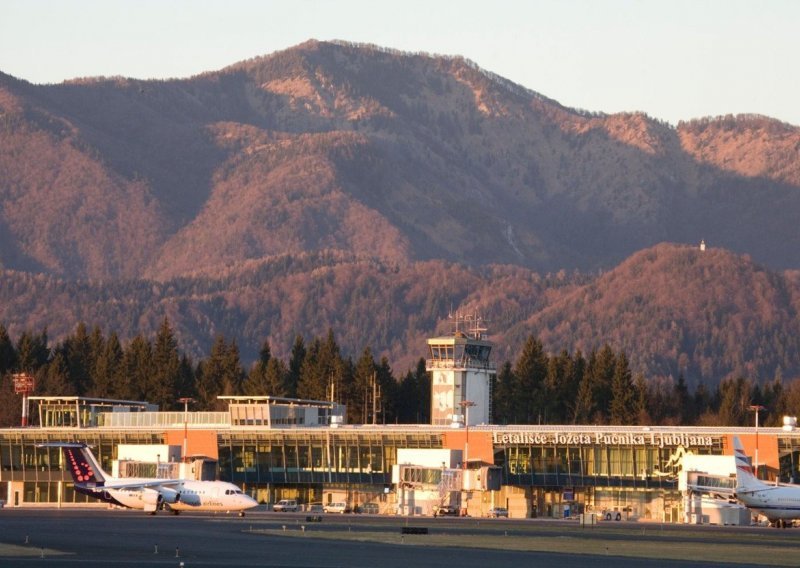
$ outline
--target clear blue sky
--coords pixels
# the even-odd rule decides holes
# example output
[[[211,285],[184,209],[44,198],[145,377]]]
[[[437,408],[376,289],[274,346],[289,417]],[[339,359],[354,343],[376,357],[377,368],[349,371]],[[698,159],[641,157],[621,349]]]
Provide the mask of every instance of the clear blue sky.
[[[489,70],[572,107],[605,112],[640,111],[675,124],[680,120],[733,113],[760,113],[800,126],[800,0],[458,0],[327,0],[190,0],[0,0],[0,71],[36,83],[52,83],[77,77],[118,75],[139,78],[185,77],[221,68],[241,60],[282,50],[311,39],[363,42],[404,50],[464,56]]]

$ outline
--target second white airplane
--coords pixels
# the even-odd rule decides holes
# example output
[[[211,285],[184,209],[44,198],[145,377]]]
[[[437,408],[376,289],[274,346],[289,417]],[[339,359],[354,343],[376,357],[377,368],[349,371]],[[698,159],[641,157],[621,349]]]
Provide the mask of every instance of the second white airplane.
[[[175,515],[182,511],[238,512],[240,516],[244,516],[244,511],[257,506],[257,501],[245,494],[234,484],[221,481],[199,481],[186,479],[130,478],[115,478],[103,471],[88,446],[82,443],[53,443],[41,445],[62,448],[65,461],[64,467],[69,471],[73,478],[76,491],[100,500],[130,508],[142,510],[154,514],[160,508],[171,510]]]
[[[765,516],[774,526],[785,528],[791,525],[791,520],[800,518],[800,486],[794,485],[770,485],[756,478],[748,458],[738,437],[733,438],[736,471],[736,486],[735,491],[737,499],[747,507]]]

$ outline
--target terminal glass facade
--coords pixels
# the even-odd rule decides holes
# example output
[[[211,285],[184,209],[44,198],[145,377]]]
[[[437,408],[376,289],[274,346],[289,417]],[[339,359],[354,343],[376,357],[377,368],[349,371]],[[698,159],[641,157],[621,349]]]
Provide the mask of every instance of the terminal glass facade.
[[[501,466],[505,474],[504,483],[512,485],[552,486],[578,485],[595,486],[600,485],[642,487],[673,487],[678,465],[675,455],[676,448],[627,445],[515,445],[495,446],[495,464]],[[722,437],[717,437],[710,446],[692,449],[696,454],[724,455]]]
[[[394,513],[400,489],[396,484],[438,484],[441,472],[434,467],[431,479],[392,479],[393,467],[403,465],[411,473],[415,464],[398,464],[399,449],[463,450],[466,436],[457,429],[422,425],[314,427],[269,427],[236,424],[223,413],[171,413],[140,412],[97,414],[93,426],[0,429],[0,498],[9,505],[85,503],[89,499],[75,492],[59,449],[40,446],[49,442],[82,442],[90,445],[103,468],[110,473],[120,444],[163,445],[189,425],[209,434],[209,444],[216,444],[217,478],[235,483],[263,503],[273,503],[282,498],[296,498],[303,506],[337,500]],[[745,429],[675,428],[540,426],[479,426],[469,428],[469,461],[498,467],[503,481],[499,491],[484,492],[465,489],[461,503],[467,505],[470,515],[479,516],[495,505],[506,506],[514,516],[559,516],[593,510],[667,521],[683,520],[684,506],[677,482],[684,454],[731,455],[731,435],[753,435]],[[770,476],[779,475],[782,481],[800,481],[797,471],[800,454],[800,432],[761,429],[762,460],[773,447]]]

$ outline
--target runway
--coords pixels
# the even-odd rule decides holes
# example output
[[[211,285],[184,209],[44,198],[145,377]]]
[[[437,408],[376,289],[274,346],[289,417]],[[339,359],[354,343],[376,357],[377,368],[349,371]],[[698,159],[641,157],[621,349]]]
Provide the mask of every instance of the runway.
[[[575,538],[576,524],[531,520],[443,519],[350,515],[324,515],[321,522],[309,522],[305,514],[278,514],[259,510],[243,517],[207,514],[158,515],[150,516],[137,511],[96,509],[7,509],[0,510],[0,565],[5,566],[209,566],[258,566],[296,568],[375,567],[399,568],[437,566],[456,566],[460,568],[540,565],[566,567],[642,567],[654,565],[653,558],[632,558],[612,553],[594,554],[503,550],[501,546],[493,548],[469,548],[428,544],[425,536],[399,537],[402,525],[424,526],[430,530],[430,541],[447,537],[490,541],[503,538],[530,539],[558,538],[559,534]],[[729,541],[731,530],[753,531],[747,528],[697,527],[709,543]],[[785,545],[786,561],[798,554],[797,535],[785,530],[777,542],[779,547]],[[727,562],[699,563],[695,560],[660,560],[657,565],[669,567],[696,566],[729,566]],[[658,537],[660,543],[675,541],[677,547],[686,539],[682,532],[666,525]],[[385,534],[395,542],[366,542],[345,538],[359,532]],[[613,534],[604,534],[604,542],[617,542],[621,551],[631,538],[620,532],[616,541]],[[579,532],[587,544],[600,533]]]

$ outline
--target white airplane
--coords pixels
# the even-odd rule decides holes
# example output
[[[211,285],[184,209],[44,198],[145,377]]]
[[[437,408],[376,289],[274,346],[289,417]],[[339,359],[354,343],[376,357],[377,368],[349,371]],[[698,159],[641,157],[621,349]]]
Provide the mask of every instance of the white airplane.
[[[791,520],[800,518],[800,486],[794,485],[770,485],[756,478],[748,458],[738,437],[733,437],[736,471],[736,481],[735,496],[747,507],[765,516],[774,526],[785,528],[791,525]]]
[[[65,460],[65,466],[71,474],[74,481],[75,489],[79,492],[110,503],[155,514],[159,508],[170,510],[176,515],[183,511],[211,511],[238,512],[240,516],[244,516],[244,511],[257,506],[257,501],[245,494],[234,484],[221,481],[198,481],[186,479],[130,478],[115,478],[103,471],[93,454],[85,443],[48,443],[39,447],[62,447]]]

